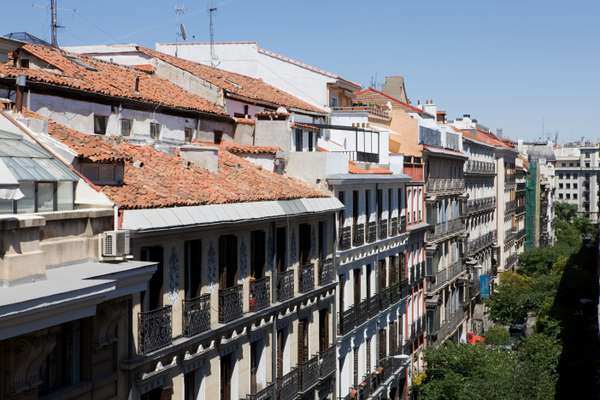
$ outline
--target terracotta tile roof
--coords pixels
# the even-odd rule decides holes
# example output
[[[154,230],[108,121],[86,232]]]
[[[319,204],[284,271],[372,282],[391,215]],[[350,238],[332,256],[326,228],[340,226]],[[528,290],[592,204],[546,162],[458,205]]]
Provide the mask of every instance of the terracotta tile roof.
[[[149,74],[153,74],[156,70],[155,66],[151,64],[139,64],[132,67],[135,68],[135,69]]]
[[[455,157],[463,158],[464,159],[468,158],[465,153],[458,151],[453,150],[439,147],[435,146],[426,145],[422,145],[425,152],[426,151],[435,154],[447,155]]]
[[[93,154],[101,161],[106,159],[127,155],[125,162],[124,184],[120,186],[97,186],[97,188],[108,196],[123,209],[154,208],[274,200],[287,200],[303,198],[328,197],[327,193],[320,191],[297,179],[267,171],[229,151],[227,145],[219,147],[219,171],[214,173],[190,164],[178,156],[167,154],[147,145],[134,145],[124,142],[112,142],[101,137],[85,134],[67,128],[51,120],[51,135],[66,145],[83,154]]]
[[[137,70],[133,68],[110,63],[81,55],[73,55],[59,49],[40,45],[26,44],[18,51],[28,53],[48,64],[48,69],[13,67],[11,61],[5,64],[0,64],[0,78],[5,77],[14,78],[20,75],[25,75],[29,81],[44,83],[96,94],[161,105],[176,109],[226,116],[225,110],[220,106],[198,96],[193,95],[167,80]],[[139,83],[137,92],[135,88],[137,79]]]
[[[496,147],[501,148],[515,148],[511,141],[505,141],[508,139],[500,139],[495,135],[489,132],[484,131],[479,129],[468,129],[462,131],[464,137],[486,144]]]
[[[227,142],[222,142],[221,147],[230,152],[230,153],[239,154],[276,154],[280,149],[274,146],[258,146],[247,144],[242,144],[231,142],[225,141]]]
[[[392,174],[392,171],[388,168],[384,166],[378,165],[370,165],[366,168],[350,160],[348,165],[349,173],[354,174]]]
[[[390,101],[394,104],[404,109],[408,112],[413,112],[422,115],[426,115],[432,118],[432,115],[428,113],[417,107],[411,105],[400,100],[395,97],[373,88],[371,87],[364,89],[360,90],[354,93],[355,99],[359,101],[363,101],[367,102],[374,97],[378,97],[381,99],[385,99]]]
[[[252,118],[235,118],[235,120],[237,124],[246,125],[254,125],[256,124],[256,120]]]
[[[316,113],[325,113],[325,110],[310,104],[290,94],[272,86],[259,79],[223,70],[176,57],[144,47],[138,46],[138,51],[150,57],[153,57],[177,67],[190,73],[226,91],[234,97],[238,97],[255,102],[273,106],[282,106],[289,109],[294,109]]]

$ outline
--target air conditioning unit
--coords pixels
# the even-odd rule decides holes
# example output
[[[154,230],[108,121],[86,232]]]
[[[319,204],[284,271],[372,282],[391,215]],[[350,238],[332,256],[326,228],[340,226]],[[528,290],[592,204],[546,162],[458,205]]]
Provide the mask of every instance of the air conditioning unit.
[[[117,230],[113,231],[108,231],[103,233],[101,244],[101,253],[103,258],[126,258],[130,253],[130,239],[128,230]]]

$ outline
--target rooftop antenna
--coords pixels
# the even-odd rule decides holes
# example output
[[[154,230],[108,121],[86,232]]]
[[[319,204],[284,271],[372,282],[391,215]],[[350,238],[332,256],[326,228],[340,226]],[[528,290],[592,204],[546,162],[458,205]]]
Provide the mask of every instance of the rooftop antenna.
[[[64,27],[58,24],[57,11],[58,7],[57,6],[57,0],[52,0],[50,1],[51,21],[51,43],[53,47],[58,47],[58,37],[57,32],[59,28],[63,28]]]
[[[184,25],[180,21],[181,17],[187,12],[185,5],[176,5],[175,8],[176,19],[178,23],[178,31],[176,34],[175,57],[176,56],[177,58],[178,54],[178,44],[180,37],[184,42],[187,38],[187,33]]]
[[[211,4],[208,9],[209,13],[209,25],[210,45],[210,49],[211,67],[215,67],[219,64],[217,58],[215,54],[214,45],[214,27],[213,14],[217,11],[217,7],[213,7],[215,6]]]

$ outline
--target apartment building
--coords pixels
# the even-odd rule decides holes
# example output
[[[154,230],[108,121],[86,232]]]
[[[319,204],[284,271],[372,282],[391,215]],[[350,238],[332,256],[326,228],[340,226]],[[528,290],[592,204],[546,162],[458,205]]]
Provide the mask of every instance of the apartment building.
[[[135,261],[126,256],[128,252],[108,239],[122,236],[115,231],[114,208],[61,159],[57,157],[24,126],[16,120],[19,115],[10,111],[0,111],[0,319],[0,399],[74,398],[127,398],[132,377],[118,366],[128,360],[129,349],[132,345],[131,328],[132,302],[145,288],[157,267],[156,263]]]
[[[529,162],[526,155],[520,153],[516,159],[516,203],[515,224],[517,231],[515,241],[517,254],[521,254],[525,251],[526,227],[526,191],[527,181]]]
[[[554,148],[556,159],[556,192],[555,201],[564,202],[576,205],[579,213],[594,222],[598,221],[600,190],[600,145],[591,143],[570,143],[563,146]]]
[[[497,272],[496,268],[497,256],[496,252],[497,226],[495,218],[496,202],[496,163],[494,146],[487,141],[485,137],[474,131],[463,131],[463,149],[468,158],[464,165],[464,173],[467,198],[464,211],[467,234],[464,250],[465,267],[469,273],[468,300],[469,304],[468,308],[472,333],[481,334],[484,328],[484,311],[480,299],[490,297],[490,284]]]

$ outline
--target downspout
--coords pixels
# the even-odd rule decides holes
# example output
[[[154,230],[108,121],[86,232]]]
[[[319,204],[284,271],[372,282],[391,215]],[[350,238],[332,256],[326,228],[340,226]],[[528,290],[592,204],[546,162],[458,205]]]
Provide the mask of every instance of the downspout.
[[[335,355],[335,366],[336,372],[335,376],[337,381],[337,388],[334,384],[334,393],[333,398],[338,399],[338,393],[341,393],[341,382],[340,375],[341,371],[338,371],[339,364],[337,351],[339,347],[337,344],[338,343],[337,332],[337,302],[339,293],[338,290],[338,284],[335,285],[335,294],[332,307],[333,337],[334,339],[332,344],[335,345],[336,350]],[[338,247],[338,238],[336,226],[337,217],[336,219],[337,212],[334,212],[332,216],[332,226],[334,239],[333,241],[332,262],[335,273],[335,278],[337,283],[338,276],[336,251]]]

